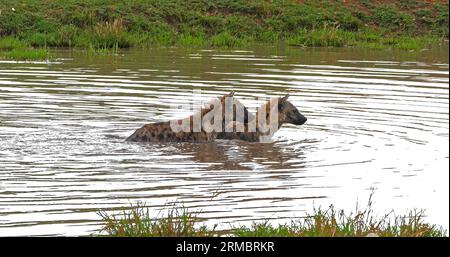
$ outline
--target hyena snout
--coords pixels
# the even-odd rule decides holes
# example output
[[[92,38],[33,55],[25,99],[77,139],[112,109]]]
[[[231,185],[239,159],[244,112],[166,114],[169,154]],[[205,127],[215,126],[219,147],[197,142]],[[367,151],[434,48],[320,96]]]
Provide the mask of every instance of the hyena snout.
[[[290,113],[289,116],[290,123],[291,123],[295,125],[303,125],[307,120],[307,118],[299,112],[297,111],[298,112]]]

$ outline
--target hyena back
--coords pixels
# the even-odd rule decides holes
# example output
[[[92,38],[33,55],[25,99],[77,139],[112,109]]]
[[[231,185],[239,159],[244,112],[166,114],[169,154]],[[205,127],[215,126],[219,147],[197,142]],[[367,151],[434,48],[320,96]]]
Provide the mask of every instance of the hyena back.
[[[195,131],[194,126],[194,114],[185,119],[173,121],[172,122],[173,123],[183,124],[181,123],[188,121],[190,125],[189,131],[174,131],[172,126],[171,121],[147,124],[135,131],[131,136],[126,139],[126,141],[143,142],[213,142],[222,131],[206,131],[202,126],[200,131]],[[237,112],[233,112],[232,121],[238,121],[247,123],[249,119],[253,119],[252,113],[251,115],[245,106],[236,99],[234,97],[234,92],[230,93],[219,98],[222,112],[221,114],[222,128],[223,129],[227,126],[226,121],[226,107],[229,107],[230,102],[226,103],[226,99],[231,99],[235,110],[239,109],[243,110],[239,118]],[[203,108],[196,114],[203,118],[214,109],[210,106],[209,107]]]

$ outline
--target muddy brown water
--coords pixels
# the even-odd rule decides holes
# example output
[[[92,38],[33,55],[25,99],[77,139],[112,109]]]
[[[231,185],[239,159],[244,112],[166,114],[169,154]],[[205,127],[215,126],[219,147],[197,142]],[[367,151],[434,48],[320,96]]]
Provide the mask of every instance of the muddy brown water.
[[[0,60],[0,235],[88,235],[100,229],[102,224],[96,210],[114,211],[140,201],[156,209],[176,202],[201,212],[208,225],[220,223],[223,228],[269,219],[275,223],[284,223],[311,212],[313,207],[334,205],[347,210],[354,210],[357,202],[364,205],[373,189],[374,210],[381,215],[393,209],[400,215],[413,208],[425,209],[428,221],[448,228],[449,206],[449,88],[448,43],[439,48],[419,51],[368,50],[347,48],[311,49],[256,46],[240,50],[165,48],[125,51],[116,56],[94,56],[81,52],[65,50],[53,51],[57,59],[51,62],[19,62]],[[258,106],[265,98],[290,93],[290,99],[309,120],[302,126],[287,125],[277,132],[271,143],[253,143],[220,140],[213,143],[200,144],[186,143],[152,144],[125,143],[124,139],[144,123],[162,121],[191,114],[189,109],[173,109],[175,105],[208,99],[231,90],[250,108]]]

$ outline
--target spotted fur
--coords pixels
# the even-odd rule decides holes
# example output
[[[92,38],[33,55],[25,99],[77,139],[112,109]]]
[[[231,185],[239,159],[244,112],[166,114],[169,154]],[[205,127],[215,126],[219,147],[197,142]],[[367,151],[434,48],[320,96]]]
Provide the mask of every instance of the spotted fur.
[[[284,124],[288,123],[296,125],[300,125],[304,124],[307,120],[307,118],[301,114],[298,110],[292,103],[287,100],[289,95],[276,99],[273,99],[268,101],[258,108],[256,118],[255,125],[256,129],[252,130],[249,129],[249,123],[243,123],[244,131],[242,132],[236,132],[237,125],[242,125],[235,121],[227,124],[227,130],[231,130],[235,132],[229,132],[224,135],[223,139],[235,139],[253,142],[259,142],[268,141],[277,130]],[[276,110],[274,108],[278,108],[278,122],[274,126],[270,132],[268,129],[271,124],[267,124],[270,120],[270,112]],[[266,122],[259,121],[259,112],[265,108]]]
[[[220,131],[207,132],[203,129],[199,132],[194,132],[193,126],[194,114],[184,119],[190,119],[190,131],[186,132],[184,131],[176,132],[172,130],[170,121],[147,124],[137,130],[130,136],[125,141],[144,142],[210,142],[215,140],[220,132]],[[243,108],[243,116],[244,123],[248,123],[249,114],[252,120],[253,116],[248,111],[234,96],[234,92],[230,93],[219,98],[222,108],[222,129],[229,124],[225,124],[225,101],[227,97],[231,97],[234,104]],[[212,106],[201,108],[200,113],[201,118],[213,110]],[[239,120],[234,112],[233,117],[233,121]],[[185,120],[177,120],[178,124],[180,124]]]

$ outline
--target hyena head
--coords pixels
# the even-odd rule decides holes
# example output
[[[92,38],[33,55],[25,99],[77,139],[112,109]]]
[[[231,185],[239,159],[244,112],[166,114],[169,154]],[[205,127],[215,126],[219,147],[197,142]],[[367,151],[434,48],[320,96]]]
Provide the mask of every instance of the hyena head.
[[[288,123],[296,125],[300,125],[304,124],[307,120],[307,118],[299,112],[297,108],[290,102],[287,100],[289,96],[288,93],[287,95],[278,99],[278,117],[280,125],[284,123]]]

